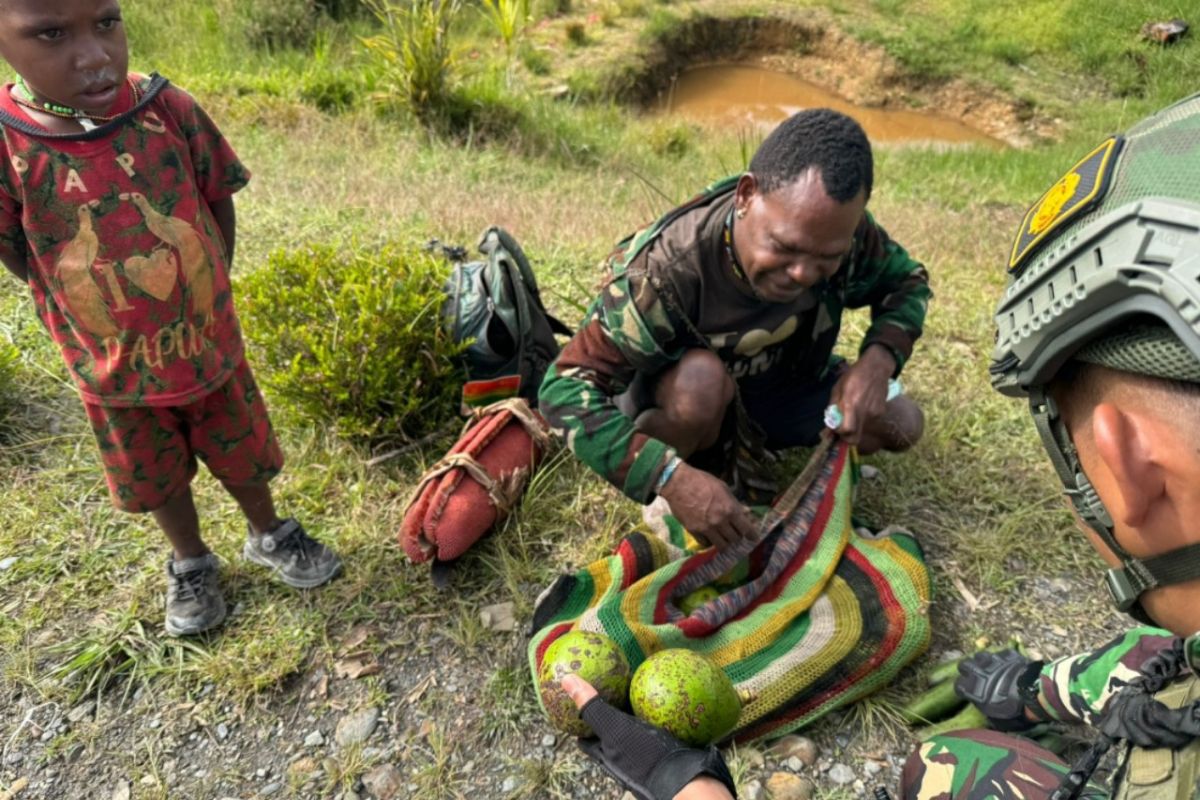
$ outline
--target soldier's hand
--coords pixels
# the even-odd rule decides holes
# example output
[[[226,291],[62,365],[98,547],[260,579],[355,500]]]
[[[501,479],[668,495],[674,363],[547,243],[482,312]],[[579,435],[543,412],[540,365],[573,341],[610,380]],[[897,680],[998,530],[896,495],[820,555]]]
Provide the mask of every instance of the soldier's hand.
[[[685,796],[727,800],[736,796],[733,780],[721,755],[715,747],[691,748],[666,732],[613,707],[598,696],[594,688],[575,674],[563,677],[561,685],[580,710],[580,716],[594,732],[597,738],[580,740],[579,745],[585,754],[596,761],[623,786],[641,800],[680,800]]]
[[[960,696],[976,705],[996,731],[1021,731],[1032,727],[1034,722],[1026,711],[1034,701],[1037,681],[1042,665],[1042,661],[1033,661],[1010,649],[997,652],[981,651],[959,663],[959,675],[955,682],[955,690]]]
[[[721,550],[755,535],[757,527],[751,512],[735,498],[727,485],[717,477],[681,462],[660,493],[669,503],[671,512],[691,534]]]
[[[868,422],[884,414],[887,400],[888,382],[895,370],[896,362],[890,352],[882,346],[874,345],[866,349],[858,360],[844,371],[832,390],[830,402],[838,407],[842,415],[842,424],[836,431],[841,438],[852,445],[858,445]]]

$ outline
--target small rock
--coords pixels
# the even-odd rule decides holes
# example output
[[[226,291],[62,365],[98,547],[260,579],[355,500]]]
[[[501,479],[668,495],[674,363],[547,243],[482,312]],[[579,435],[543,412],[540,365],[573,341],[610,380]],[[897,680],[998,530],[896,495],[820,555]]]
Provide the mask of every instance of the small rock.
[[[127,781],[121,780],[113,790],[111,794],[111,800],[130,800],[132,795],[131,790],[131,784]]]
[[[517,783],[514,778],[509,777],[504,780],[501,786],[501,792],[507,795],[511,793],[516,789]]]
[[[810,738],[792,734],[781,738],[770,749],[770,754],[783,761],[793,757],[798,758],[806,766],[811,766],[816,762],[818,755],[818,748]]]
[[[315,760],[310,757],[304,757],[292,763],[287,769],[289,776],[303,776],[308,775],[316,771],[317,767]]]
[[[80,704],[70,710],[67,715],[67,719],[72,723],[77,723],[89,716],[94,712],[96,705],[94,701],[89,701]]]
[[[740,796],[745,800],[762,800],[764,792],[763,783],[759,780],[755,779],[746,784],[742,789]]]
[[[557,740],[555,735],[551,734],[545,734],[542,738],[541,743],[542,747],[549,748],[553,748],[556,744]]]
[[[838,785],[846,785],[852,783],[856,777],[853,769],[846,765],[841,763],[834,763],[827,774],[828,779]]]
[[[482,625],[490,630],[502,632],[510,632],[516,629],[516,622],[514,614],[514,602],[505,602],[484,607],[480,612],[480,620]]]
[[[159,728],[161,724],[161,720],[157,718],[150,720],[147,726],[151,729],[155,729]]]
[[[866,791],[866,784],[861,778],[857,778],[853,783],[852,787],[856,794],[862,796]]]
[[[766,786],[767,792],[771,800],[810,800],[814,792],[814,784],[806,778],[785,772],[775,772],[768,779]]]
[[[363,785],[377,800],[392,800],[397,797],[403,785],[403,776],[397,768],[389,764],[374,768],[363,777]]]
[[[869,777],[873,777],[881,772],[884,767],[884,765],[876,761],[868,760],[863,764],[864,773]]]
[[[765,764],[765,758],[761,751],[754,748],[748,748],[743,750],[739,750],[738,754],[740,758],[744,763],[753,768],[762,768]]]
[[[323,745],[325,740],[323,736],[319,730],[316,730],[307,735],[304,740],[304,745],[308,747],[317,747]]]
[[[785,766],[790,770],[794,772],[798,772],[802,771],[805,765],[801,759],[793,755],[784,762]]]
[[[216,735],[219,741],[223,741],[227,739],[229,735],[229,731],[228,726],[224,723],[219,723],[216,727]]]
[[[850,745],[851,738],[848,734],[840,733],[835,736],[835,741],[839,747],[845,749]]]
[[[0,559],[0,572],[8,570],[18,562],[19,558],[15,556]]]
[[[271,773],[268,768],[259,768],[254,775],[260,779],[264,778]]]
[[[269,796],[275,794],[282,788],[280,782],[272,782],[262,788],[259,793],[262,796]]]
[[[344,717],[337,724],[334,736],[335,741],[339,747],[346,747],[364,742],[369,738],[376,728],[380,715],[380,710],[376,706],[355,712]]]

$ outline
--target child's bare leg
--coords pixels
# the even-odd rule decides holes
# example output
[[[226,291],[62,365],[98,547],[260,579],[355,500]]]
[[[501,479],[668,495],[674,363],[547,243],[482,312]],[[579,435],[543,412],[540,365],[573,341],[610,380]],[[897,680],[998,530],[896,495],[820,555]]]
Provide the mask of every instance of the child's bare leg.
[[[261,483],[236,485],[223,484],[239,505],[247,519],[254,533],[259,534],[273,530],[279,526],[281,521],[276,514],[272,495],[268,483]]]
[[[170,542],[174,550],[174,559],[181,560],[202,556],[211,552],[200,536],[198,516],[190,486],[183,490],[164,505],[152,512],[153,517]]]

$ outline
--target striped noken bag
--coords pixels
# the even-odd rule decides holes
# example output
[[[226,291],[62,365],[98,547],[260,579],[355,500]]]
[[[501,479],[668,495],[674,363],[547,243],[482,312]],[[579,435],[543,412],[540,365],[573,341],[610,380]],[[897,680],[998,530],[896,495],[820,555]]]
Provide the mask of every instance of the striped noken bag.
[[[858,471],[852,448],[827,437],[801,475],[762,520],[765,537],[749,554],[703,549],[668,516],[669,542],[641,530],[625,538],[613,554],[574,574],[561,576],[538,600],[528,653],[535,686],[543,655],[555,638],[572,629],[601,632],[616,641],[635,670],[654,651],[682,647],[703,653],[723,668],[747,701],[730,740],[744,743],[781,736],[883,687],[927,648],[931,634],[926,610],[932,593],[929,576],[916,540],[904,531],[873,539],[853,531],[851,521],[852,494]],[[722,594],[686,616],[678,609],[679,600],[704,585],[714,585]]]

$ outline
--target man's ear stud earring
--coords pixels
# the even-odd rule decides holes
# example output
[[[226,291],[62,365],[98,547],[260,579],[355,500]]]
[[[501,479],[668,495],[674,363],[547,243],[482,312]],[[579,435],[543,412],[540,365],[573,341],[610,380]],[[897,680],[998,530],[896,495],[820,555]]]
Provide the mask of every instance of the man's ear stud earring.
[[[746,214],[745,208],[738,208],[735,213],[736,219],[743,219]]]

